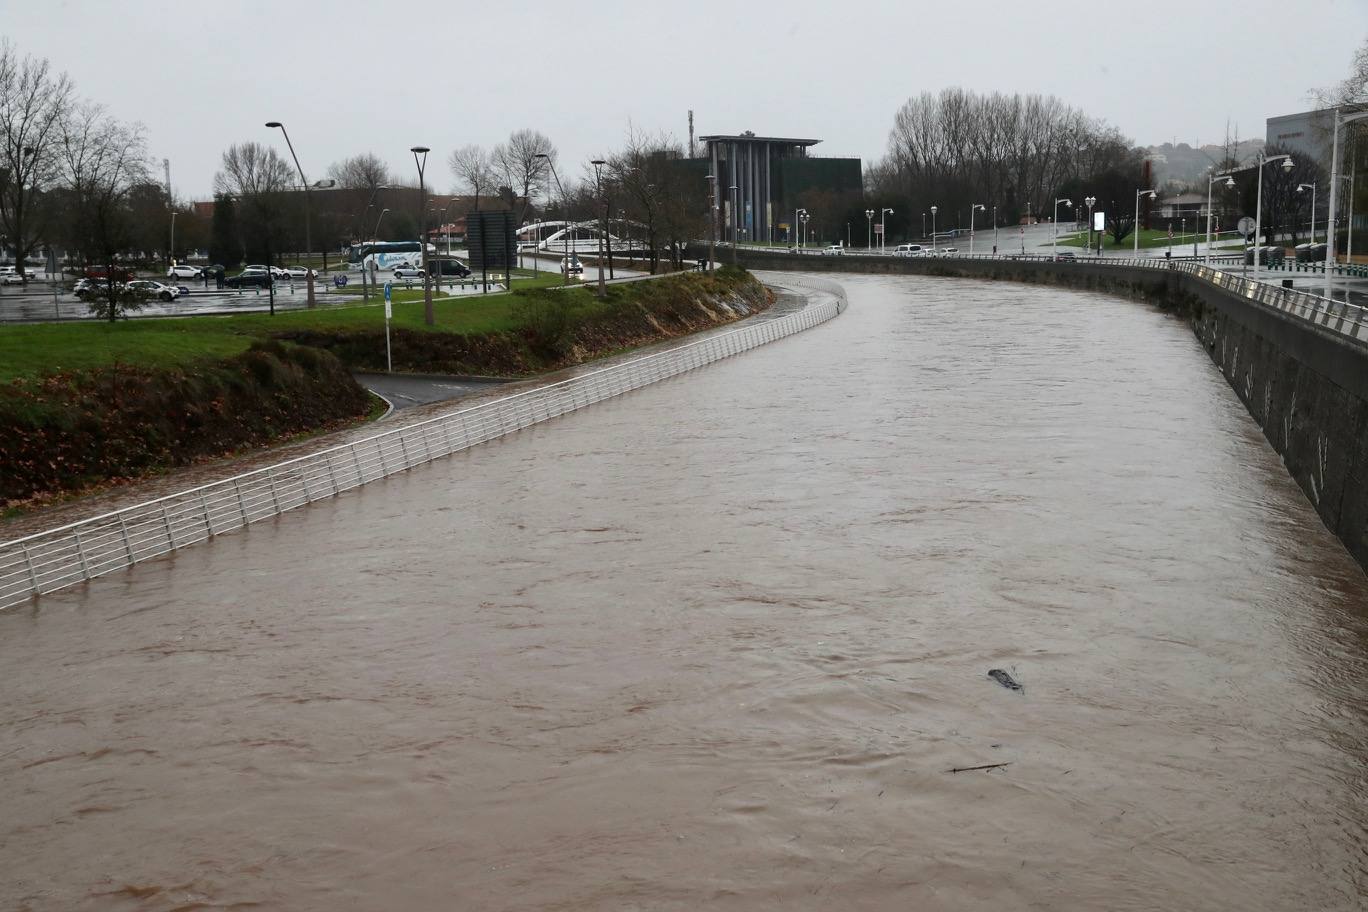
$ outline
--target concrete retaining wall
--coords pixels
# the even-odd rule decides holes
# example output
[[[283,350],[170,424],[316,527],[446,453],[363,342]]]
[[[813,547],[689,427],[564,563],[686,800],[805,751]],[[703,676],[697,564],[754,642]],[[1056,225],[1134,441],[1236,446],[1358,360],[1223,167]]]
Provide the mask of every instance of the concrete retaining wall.
[[[1196,335],[1264,432],[1325,523],[1361,565],[1368,569],[1368,346],[1182,272],[1090,263],[1059,263],[1036,261],[794,256],[743,251],[740,262],[748,268],[770,270],[932,275],[1032,282],[1128,295],[1186,315]]]

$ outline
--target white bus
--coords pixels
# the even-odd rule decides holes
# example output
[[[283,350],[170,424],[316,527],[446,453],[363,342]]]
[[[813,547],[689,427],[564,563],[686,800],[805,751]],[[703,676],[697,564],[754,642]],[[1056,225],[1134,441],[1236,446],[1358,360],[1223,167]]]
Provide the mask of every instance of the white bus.
[[[388,242],[370,241],[353,244],[347,249],[347,269],[357,271],[363,269],[363,264],[379,272],[388,272],[397,267],[420,267],[422,262],[422,246],[418,240]],[[435,255],[437,251],[435,245],[427,244],[429,255]]]

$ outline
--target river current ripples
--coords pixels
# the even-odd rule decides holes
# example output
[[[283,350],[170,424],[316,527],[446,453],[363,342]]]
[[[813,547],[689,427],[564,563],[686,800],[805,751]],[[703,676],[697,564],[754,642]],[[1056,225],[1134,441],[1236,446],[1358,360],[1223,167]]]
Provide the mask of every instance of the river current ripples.
[[[1091,293],[950,279],[841,276],[852,305],[841,318],[798,335],[0,616],[0,908],[40,910],[301,909],[1267,910],[1360,908],[1368,884],[1368,582],[1328,532],[1185,324],[1142,305]],[[1003,688],[988,670],[1006,670],[1025,690]]]

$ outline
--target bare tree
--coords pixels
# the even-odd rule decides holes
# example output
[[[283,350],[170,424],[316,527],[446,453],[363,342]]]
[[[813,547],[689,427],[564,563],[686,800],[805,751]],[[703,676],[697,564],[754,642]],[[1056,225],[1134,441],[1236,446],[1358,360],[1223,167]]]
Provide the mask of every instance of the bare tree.
[[[1355,107],[1368,104],[1368,39],[1357,49],[1351,62],[1349,73],[1344,80],[1330,87],[1313,90],[1310,94],[1320,107]]]
[[[387,165],[374,153],[367,152],[344,159],[331,165],[328,170],[328,175],[337,182],[338,186],[347,189],[361,189],[373,192],[376,188],[392,183],[392,177]]]
[[[292,166],[273,148],[254,142],[231,145],[223,154],[221,170],[214,177],[215,192],[236,198],[240,204],[239,217],[244,243],[249,261],[258,254],[269,264],[285,247],[285,229],[288,213],[285,190],[290,187],[295,173]]]
[[[970,204],[998,205],[1001,217],[1011,222],[1023,215],[1047,213],[1061,186],[1073,180],[1114,171],[1138,168],[1140,153],[1117,129],[1049,96],[992,93],[987,96],[952,87],[937,94],[924,93],[907,100],[896,114],[885,158],[867,169],[870,195],[894,207],[899,224],[919,229],[920,214],[935,204],[948,215],[939,225],[954,227],[954,213],[967,212]]]
[[[57,139],[60,133],[62,119],[72,99],[72,84],[65,74],[53,75],[47,60],[19,56],[10,41],[0,42],[0,224],[16,252],[16,263],[21,269],[25,259],[40,243],[45,228],[43,210],[35,204],[42,188],[52,182],[58,171]]]
[[[684,152],[679,142],[663,134],[643,134],[629,128],[625,149],[608,159],[608,177],[615,186],[615,192],[634,219],[645,226],[651,273],[657,270],[662,249],[668,251],[674,268],[681,268],[684,248],[688,242],[707,234],[707,184],[687,169],[677,166]]]
[[[507,142],[497,145],[491,153],[492,161],[505,186],[509,187],[521,201],[521,207],[517,214],[518,223],[523,222],[534,193],[545,181],[551,167],[557,159],[557,151],[550,139],[538,131],[530,129],[523,129],[512,132]]]
[[[490,154],[479,145],[467,145],[456,149],[449,156],[448,163],[450,168],[460,185],[470,190],[475,199],[474,211],[479,211],[481,197],[494,189],[496,181],[494,168]]]
[[[62,185],[68,195],[69,237],[88,262],[100,262],[105,268],[106,290],[92,299],[92,308],[113,323],[121,312],[140,303],[121,288],[115,266],[116,259],[135,242],[135,222],[129,203],[130,193],[150,179],[142,126],[126,125],[109,116],[100,105],[85,103],[74,106],[61,121],[58,148]]]

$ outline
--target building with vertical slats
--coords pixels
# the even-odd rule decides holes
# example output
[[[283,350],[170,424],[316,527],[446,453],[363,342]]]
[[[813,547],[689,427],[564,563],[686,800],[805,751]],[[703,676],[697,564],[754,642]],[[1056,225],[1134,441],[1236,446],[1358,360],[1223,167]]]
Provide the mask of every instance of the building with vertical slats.
[[[711,135],[698,137],[705,145],[704,157],[709,173],[716,175],[720,220],[724,238],[731,238],[733,226],[739,229],[740,239],[776,243],[789,243],[795,210],[817,194],[827,194],[833,199],[859,196],[862,192],[862,168],[859,158],[824,158],[811,155],[810,149],[822,141],[814,139],[757,136],[748,131],[737,135]]]

